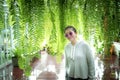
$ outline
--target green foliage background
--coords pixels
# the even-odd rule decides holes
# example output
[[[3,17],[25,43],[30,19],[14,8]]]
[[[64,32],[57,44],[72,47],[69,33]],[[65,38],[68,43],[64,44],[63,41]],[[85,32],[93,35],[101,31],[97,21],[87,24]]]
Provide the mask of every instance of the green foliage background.
[[[4,14],[3,5],[5,1],[7,1],[7,2],[9,10],[8,20],[9,18],[8,24],[8,28],[12,26],[13,26],[14,31],[14,35],[17,42],[19,44],[23,41],[23,45],[19,45],[21,46],[24,47],[24,52],[25,54],[29,54],[34,51],[42,49],[45,45],[46,44],[52,47],[52,49],[53,53],[50,54],[55,55],[55,54],[59,55],[63,54],[64,47],[67,42],[64,36],[64,28],[68,25],[73,25],[77,29],[78,33],[83,35],[84,39],[88,41],[91,45],[95,47],[97,51],[97,54],[101,52],[105,54],[109,54],[109,51],[111,43],[117,38],[118,38],[118,34],[120,31],[120,6],[120,2],[119,0],[0,0],[0,30],[2,31],[4,28]]]
[[[58,60],[60,60],[62,55],[64,51],[64,47],[68,41],[65,39],[64,34],[64,28],[69,25],[75,26],[75,27],[80,35],[82,34],[84,39],[88,41],[92,47],[93,46],[94,46],[97,52],[95,53],[102,53],[106,55],[110,54],[109,53],[110,47],[112,43],[116,38],[120,38],[120,34],[118,37],[118,33],[120,33],[120,0],[0,0],[0,27],[1,35],[4,30],[9,29],[10,31],[3,35],[6,40],[8,37],[8,43],[10,43],[11,51],[13,47],[19,48],[19,52],[16,54],[20,56],[19,61],[20,68],[24,70],[26,75],[30,75],[31,68],[30,66],[30,62],[34,56],[39,56],[34,53],[38,53],[38,51],[42,49],[46,44],[50,49],[49,53],[52,55],[56,55]],[[7,47],[5,44],[5,48],[8,48],[9,44]],[[13,34],[10,30],[13,29]],[[12,34],[15,36],[13,38]],[[9,36],[6,34],[10,34]]]

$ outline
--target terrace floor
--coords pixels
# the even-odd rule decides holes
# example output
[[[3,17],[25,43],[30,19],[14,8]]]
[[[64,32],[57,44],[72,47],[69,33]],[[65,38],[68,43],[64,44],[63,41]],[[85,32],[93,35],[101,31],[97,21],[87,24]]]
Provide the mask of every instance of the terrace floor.
[[[95,71],[96,80],[120,80],[120,72],[119,65],[120,61],[118,57],[116,55],[112,55],[108,57],[104,58],[104,57],[100,55],[99,57],[98,54],[95,58],[95,63],[96,73]],[[41,62],[37,62],[40,63],[42,63],[35,68],[37,70],[41,70],[39,75],[37,76],[37,80],[65,80],[65,79],[64,75],[65,77],[64,71],[65,73],[64,62],[64,57],[61,63],[59,64],[57,64],[55,57],[53,57],[49,55],[48,55],[46,59],[47,60],[42,60],[42,59],[41,57]],[[40,68],[45,67],[42,69]],[[31,80],[33,80],[32,78]]]
[[[35,61],[33,65],[32,63],[33,69],[31,73],[31,76],[27,77],[29,78],[22,77],[20,77],[25,75],[21,75],[22,72],[23,71],[17,68],[18,67],[14,68],[10,66],[12,65],[7,65],[8,68],[7,69],[8,76],[5,77],[5,75],[0,74],[1,76],[0,75],[0,80],[65,80],[65,75],[64,71],[65,73],[64,62],[64,58],[62,57],[61,56],[62,60],[60,63],[57,63],[56,59],[57,58],[50,55],[46,54],[42,54],[40,59]],[[104,57],[100,55],[98,57],[98,54],[95,58],[96,74],[95,73],[96,79],[97,80],[120,80],[120,68],[119,70],[120,64],[119,66],[120,61],[118,57],[116,55],[112,55],[108,57]],[[2,69],[0,69],[0,72],[4,72],[4,70]]]

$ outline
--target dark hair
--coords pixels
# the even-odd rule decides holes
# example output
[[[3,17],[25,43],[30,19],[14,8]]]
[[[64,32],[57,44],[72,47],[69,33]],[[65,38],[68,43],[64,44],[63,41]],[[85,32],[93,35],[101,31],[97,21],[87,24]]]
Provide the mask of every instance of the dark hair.
[[[77,33],[76,29],[72,26],[67,26],[64,30],[64,34],[67,29],[71,29],[76,33]]]

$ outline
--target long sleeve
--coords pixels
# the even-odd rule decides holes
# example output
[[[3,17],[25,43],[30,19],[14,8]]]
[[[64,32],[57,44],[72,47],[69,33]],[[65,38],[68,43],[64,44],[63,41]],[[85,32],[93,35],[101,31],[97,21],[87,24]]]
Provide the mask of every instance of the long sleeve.
[[[93,55],[91,48],[87,45],[86,54],[88,65],[88,74],[89,80],[95,80],[95,68]]]
[[[66,51],[66,47],[64,50],[64,57],[65,69],[65,73],[66,75],[64,76],[67,76],[67,69],[68,63]]]
[[[65,49],[65,67],[66,73],[70,76],[68,77],[79,78],[85,79],[89,77],[90,79],[88,80],[94,80],[95,72],[94,64],[94,60],[92,54],[92,52],[88,45],[83,41],[77,43],[73,46],[72,44],[68,44]],[[70,55],[73,53],[75,55]]]
[[[68,69],[67,71],[68,67],[68,62],[67,57],[66,48],[64,52],[64,56],[65,60],[64,58],[65,64],[65,80],[68,80]]]

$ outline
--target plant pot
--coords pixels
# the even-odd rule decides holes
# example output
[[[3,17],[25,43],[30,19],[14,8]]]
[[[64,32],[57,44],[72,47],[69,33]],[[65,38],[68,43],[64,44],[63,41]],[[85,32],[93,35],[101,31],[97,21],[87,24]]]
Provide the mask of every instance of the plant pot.
[[[13,80],[23,80],[23,74],[24,74],[23,70],[18,67],[14,67],[13,70]]]
[[[18,62],[18,58],[16,57],[12,57],[12,61],[13,67],[19,67]]]

